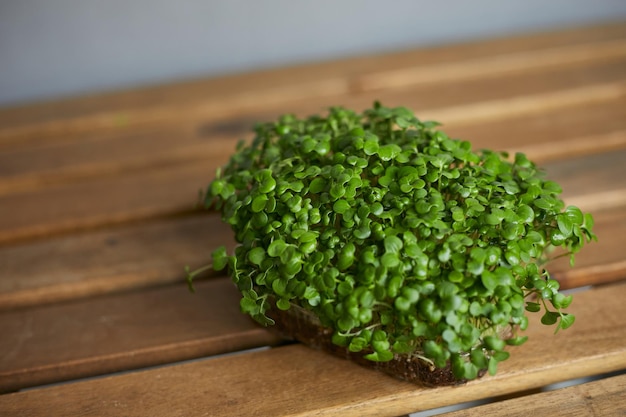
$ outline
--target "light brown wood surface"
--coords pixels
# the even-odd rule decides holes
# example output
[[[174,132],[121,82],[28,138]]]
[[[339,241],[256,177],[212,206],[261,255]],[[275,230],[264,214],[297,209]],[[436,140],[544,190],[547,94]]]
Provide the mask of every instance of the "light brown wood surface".
[[[9,196],[0,197],[0,245],[11,241],[45,237],[55,234],[64,233],[154,218],[162,218],[179,214],[188,214],[196,210],[199,191],[204,190],[215,172],[207,163],[181,166],[167,167],[147,172],[131,173],[121,176],[103,176],[88,182],[65,184],[34,192],[27,192]]]
[[[624,415],[626,411],[626,374],[556,390],[509,400],[465,410],[443,414],[442,417],[494,417],[498,416],[525,417],[529,415],[529,404],[537,415],[556,417],[578,417]]]
[[[431,389],[418,387],[300,345],[293,345],[237,356],[212,359],[90,381],[0,396],[0,412],[34,416],[53,408],[65,416],[92,415],[104,416],[124,414],[128,416],[161,415],[165,414],[177,416],[198,415],[302,416],[306,415],[391,416],[536,388],[568,378],[574,378],[618,370],[626,364],[626,327],[621,325],[626,294],[626,284],[580,293],[570,311],[577,315],[576,331],[566,331],[553,335],[553,330],[538,324],[538,317],[534,317],[528,331],[529,341],[520,347],[512,348],[511,358],[500,364],[498,375],[470,382],[463,386]]]
[[[623,98],[626,90],[621,83],[605,82],[595,87],[571,88],[580,84],[580,79],[603,76],[603,72],[592,66],[583,68],[579,77],[571,77],[571,70],[555,74],[552,80],[541,78],[540,91],[534,94],[533,81],[528,79],[512,80],[504,76],[490,83],[472,83],[469,88],[459,85],[436,85],[425,91],[404,90],[392,93],[385,102],[410,106],[426,118],[433,117],[445,121],[446,129],[456,136],[473,140],[479,147],[502,148],[520,144],[519,137],[525,137],[526,146],[543,144],[549,136],[551,144],[593,136],[623,132],[624,107]],[[0,155],[0,195],[71,181],[82,181],[99,176],[162,168],[166,166],[216,159],[216,149],[231,151],[240,136],[249,137],[253,120],[273,120],[278,114],[299,108],[293,105],[242,116],[228,122],[199,123],[191,124],[179,123],[165,127],[107,130],[73,136],[79,141],[67,143],[68,134],[60,142],[18,149],[5,149]],[[500,119],[507,119],[499,125],[524,122],[530,112],[542,117],[524,129],[489,129],[490,135],[484,135],[480,128],[485,125],[485,117],[495,127]],[[358,109],[367,106],[376,98],[388,98],[377,96],[356,96],[350,104]],[[309,100],[299,105],[307,107],[297,112],[304,114],[322,111],[328,102],[313,104]],[[612,72],[613,82],[626,70],[626,65],[616,70],[614,65],[606,65]],[[566,80],[561,90],[545,92],[541,89],[553,89]],[[563,131],[565,119],[577,123]],[[578,117],[571,117],[571,107],[578,109]],[[544,152],[536,152],[540,158]]]
[[[44,304],[182,281],[185,277],[184,267],[188,265],[192,271],[210,262],[210,252],[223,244],[231,251],[235,243],[229,226],[221,221],[217,212],[209,215],[197,215],[109,228],[95,232],[81,233],[9,246],[0,247],[0,275],[7,278],[0,281],[0,311]],[[199,277],[212,274],[208,272]]]
[[[228,279],[215,279],[197,285],[197,293],[193,296],[184,285],[159,288],[50,306],[0,313],[0,334],[13,336],[0,338],[0,350],[3,356],[0,365],[0,391],[9,391],[31,386],[173,362],[258,347],[277,343],[279,338],[253,323],[251,319],[239,312],[239,294]]]
[[[626,327],[621,324],[626,313],[626,114],[626,25],[620,23],[346,59],[90,96],[0,110],[0,391],[28,390],[0,395],[0,415],[170,415],[398,415],[477,399],[528,394],[554,382],[626,370]],[[202,273],[196,296],[188,293],[184,280],[184,266],[199,267],[210,261],[210,252],[219,245],[234,246],[232,233],[215,212],[202,212],[196,205],[198,194],[213,177],[216,168],[226,162],[239,138],[249,140],[251,126],[289,111],[302,116],[325,111],[329,105],[344,105],[360,110],[378,99],[388,106],[403,105],[415,110],[419,118],[440,120],[449,136],[471,140],[475,147],[526,153],[563,187],[565,201],[594,213],[599,241],[584,248],[572,269],[564,257],[547,265],[563,287],[578,291],[570,310],[578,316],[573,328],[555,334],[532,316],[527,345],[510,349],[512,358],[501,364],[498,374],[454,388],[423,389],[296,344],[283,346],[280,338],[240,314],[236,289],[222,273]],[[462,415],[498,415],[506,411],[547,415],[567,410],[561,405],[585,403],[591,411],[610,416],[623,411],[623,375],[563,390],[481,407]]]
[[[593,60],[571,63],[563,67],[550,68],[541,72],[490,73],[488,77],[468,81],[461,79],[444,80],[392,89],[346,93],[342,91],[318,98],[305,96],[293,98],[284,102],[260,102],[226,115],[202,114],[202,104],[192,101],[180,106],[180,117],[159,119],[155,113],[152,123],[132,123],[133,119],[121,120],[108,128],[97,125],[85,124],[85,129],[71,130],[72,123],[79,123],[81,118],[65,120],[66,128],[52,131],[35,124],[28,126],[35,142],[22,139],[20,134],[11,141],[11,129],[0,129],[7,139],[0,142],[0,149],[27,149],[33,147],[109,138],[122,134],[132,137],[132,133],[139,134],[157,126],[161,129],[173,129],[182,132],[191,127],[222,127],[225,121],[235,121],[240,130],[259,120],[272,119],[278,114],[288,111],[303,115],[321,111],[332,103],[360,107],[369,105],[374,98],[393,105],[407,105],[420,112],[431,114],[433,110],[451,107],[456,110],[465,105],[478,102],[490,102],[522,95],[533,97],[556,95],[550,105],[554,105],[567,90],[577,91],[578,102],[589,97],[596,100],[611,95],[605,89],[613,86],[619,89],[626,54],[624,50],[609,59],[597,62]],[[142,108],[144,113],[159,112],[147,102]],[[500,110],[486,117],[496,117],[505,109]],[[450,112],[444,114],[449,123]],[[548,103],[540,104],[537,108],[545,107]],[[519,107],[507,111],[518,111]],[[415,63],[421,64],[416,56]],[[436,65],[432,71],[439,70]]]

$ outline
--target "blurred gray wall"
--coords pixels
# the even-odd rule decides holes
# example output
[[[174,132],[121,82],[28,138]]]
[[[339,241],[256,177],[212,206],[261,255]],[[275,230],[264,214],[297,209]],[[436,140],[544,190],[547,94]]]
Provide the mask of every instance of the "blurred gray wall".
[[[480,38],[490,36],[626,19],[626,0],[342,0],[129,0],[0,0],[0,106],[201,76],[211,75],[382,51]]]

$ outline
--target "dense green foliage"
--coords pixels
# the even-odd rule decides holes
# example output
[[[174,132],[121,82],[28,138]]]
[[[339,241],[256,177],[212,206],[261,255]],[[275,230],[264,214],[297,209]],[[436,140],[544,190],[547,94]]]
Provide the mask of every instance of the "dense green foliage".
[[[265,314],[272,299],[279,309],[288,309],[292,303],[313,311],[324,325],[334,329],[333,342],[365,355],[372,361],[388,361],[396,354],[417,355],[441,368],[450,363],[457,378],[474,379],[482,368],[494,373],[498,362],[509,357],[504,346],[524,343],[525,336],[503,337],[503,329],[528,327],[527,311],[543,311],[542,322],[565,330],[575,319],[563,311],[573,299],[559,292],[559,284],[541,268],[551,248],[561,246],[572,256],[593,237],[593,218],[576,207],[563,207],[558,184],[544,179],[540,170],[521,153],[510,159],[506,154],[489,151],[474,152],[467,141],[453,140],[437,129],[435,122],[421,122],[406,108],[386,108],[377,103],[361,115],[343,108],[332,108],[327,117],[315,116],[303,120],[287,114],[276,122],[258,125],[252,144],[241,143],[228,164],[209,185],[205,198],[206,206],[220,208],[224,220],[231,225],[240,244],[231,256],[222,247],[213,253],[213,269],[227,268],[242,294],[241,309],[266,326],[273,323]]]

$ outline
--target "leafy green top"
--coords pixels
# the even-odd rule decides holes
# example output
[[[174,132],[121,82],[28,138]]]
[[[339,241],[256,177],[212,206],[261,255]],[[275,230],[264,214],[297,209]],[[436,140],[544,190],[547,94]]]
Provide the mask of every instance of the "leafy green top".
[[[330,109],[328,117],[314,116],[303,120],[287,114],[276,122],[258,125],[251,145],[240,143],[234,156],[208,187],[205,200],[207,207],[214,205],[232,227],[240,244],[230,256],[223,247],[213,252],[213,267],[218,270],[228,267],[242,295],[241,309],[266,326],[274,322],[265,314],[272,300],[279,309],[289,309],[292,303],[313,311],[323,324],[334,329],[333,341],[374,361],[388,361],[396,354],[417,355],[441,368],[449,362],[457,378],[474,379],[482,368],[495,373],[497,362],[509,357],[504,344],[522,344],[526,337],[504,337],[502,328],[527,328],[526,311],[546,310],[541,321],[565,330],[575,319],[562,311],[573,299],[559,292],[559,284],[541,268],[551,247],[560,246],[573,256],[593,236],[593,217],[572,206],[564,208],[558,184],[544,179],[538,168],[521,153],[510,162],[504,153],[472,151],[470,142],[451,139],[436,128],[437,122],[421,122],[406,108],[386,108],[377,103],[362,114],[338,107]],[[537,296],[535,301],[525,300],[530,294]]]

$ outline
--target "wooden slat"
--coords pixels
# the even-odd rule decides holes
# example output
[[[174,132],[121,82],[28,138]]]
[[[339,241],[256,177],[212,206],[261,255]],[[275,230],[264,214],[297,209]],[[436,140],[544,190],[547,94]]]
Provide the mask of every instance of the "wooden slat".
[[[185,285],[180,285],[92,299],[59,305],[0,313],[0,352],[0,391],[8,391],[36,385],[178,361],[210,355],[230,352],[277,343],[279,338],[257,325],[239,311],[239,294],[230,280],[216,278],[197,285],[197,294],[191,294]]]
[[[256,117],[260,120],[271,119],[282,112],[291,111],[302,116],[322,110],[331,103],[358,109],[369,106],[376,99],[390,106],[403,105],[413,109],[421,119],[434,119],[444,123],[443,129],[452,135],[475,142],[478,147],[505,148],[517,147],[539,158],[550,159],[571,155],[570,141],[574,144],[575,152],[579,154],[593,150],[588,146],[581,145],[582,141],[599,143],[607,149],[624,146],[624,114],[626,87],[622,60],[603,65],[592,64],[581,67],[547,71],[539,74],[525,73],[512,76],[508,74],[472,82],[461,80],[417,86],[403,89],[372,92],[349,96],[344,95],[320,100],[302,100],[290,102],[289,107],[267,108]],[[552,121],[565,131],[557,135],[552,131],[541,132],[538,128],[551,129]],[[565,119],[576,125],[576,129],[566,126]],[[231,119],[233,125],[238,125],[236,116]],[[254,116],[248,116],[242,121],[254,119]],[[582,117],[586,124],[577,122]],[[514,127],[507,127],[510,122],[514,123]]]
[[[547,392],[532,395],[444,414],[441,417],[494,417],[498,416],[525,417],[530,415],[560,417],[613,416],[625,415],[626,410],[626,374]]]
[[[471,141],[476,149],[486,148],[506,150],[512,152],[524,152],[533,160],[539,162],[601,152],[608,150],[624,148],[626,143],[626,97],[622,95],[616,98],[594,103],[581,103],[570,107],[540,112],[531,116],[523,114],[517,115],[499,120],[495,117],[487,122],[479,120],[473,123],[469,120],[452,120],[442,128],[450,136]],[[501,106],[507,106],[504,101]]]
[[[563,190],[562,196],[566,204],[578,206],[585,211],[595,211],[624,205],[626,201],[626,153],[626,149],[613,152],[582,156],[565,160],[553,161],[540,166],[545,169],[547,178],[557,181]]]
[[[626,327],[621,325],[626,307],[622,300],[626,295],[626,283],[579,293],[570,309],[578,318],[574,327],[553,336],[553,329],[540,325],[538,315],[534,315],[528,331],[529,341],[521,347],[512,348],[512,358],[500,364],[498,374],[462,386],[432,389],[420,388],[299,345],[294,345],[258,352],[169,367],[7,395],[0,397],[0,412],[7,414],[33,415],[51,413],[66,415],[115,415],[140,416],[161,414],[167,397],[168,415],[245,415],[300,416],[310,415],[377,416],[393,416],[462,402],[518,392],[565,380],[622,369],[626,363]]]
[[[448,120],[452,123],[475,124],[496,121],[512,117],[533,117],[550,111],[585,105],[589,105],[622,98],[626,91],[626,83],[621,82],[584,86],[572,89],[519,97],[511,97],[501,100],[496,100],[470,107],[464,106],[448,109],[433,110],[434,119]]]
[[[106,96],[98,96],[0,111],[0,122],[5,128],[0,130],[0,142],[13,142],[17,139],[39,141],[44,136],[41,131],[54,132],[87,131],[96,128],[114,128],[124,124],[153,123],[157,121],[178,120],[188,117],[220,117],[263,105],[284,103],[292,100],[306,99],[359,92],[391,86],[404,86],[422,82],[445,82],[459,78],[472,79],[491,76],[495,74],[541,70],[593,60],[600,61],[623,55],[626,48],[624,28],[617,25],[578,29],[550,34],[524,36],[391,54],[357,58],[332,62],[187,83],[161,88],[142,89]]]
[[[215,168],[226,162],[230,151],[219,149],[223,153],[220,157],[216,148],[215,160],[211,163],[164,167],[146,172],[131,173],[121,176],[104,177],[90,181],[58,186],[32,192],[0,197],[0,244],[19,239],[47,236],[52,233],[66,232],[162,216],[191,211],[195,208],[199,191],[205,189],[208,183],[214,176]]]
[[[419,64],[395,70],[386,69],[377,73],[362,75],[359,80],[359,85],[362,90],[375,90],[391,88],[403,88],[410,85],[452,81],[461,79],[472,80],[495,74],[505,73],[510,75],[522,72],[544,71],[556,67],[594,60],[600,61],[618,56],[623,56],[626,46],[623,39],[598,44],[594,43],[586,43],[571,46],[503,54],[495,54],[491,56],[475,59],[467,58],[462,61],[448,64],[430,65]]]
[[[22,137],[20,141],[0,142],[0,149],[10,150],[29,149],[33,147],[77,142],[88,143],[95,139],[116,138],[121,135],[140,136],[148,130],[152,136],[163,136],[154,127],[158,127],[170,136],[186,136],[187,131],[197,129],[197,125],[219,125],[223,119],[233,118],[236,125],[246,128],[239,133],[247,133],[247,129],[255,121],[273,120],[277,115],[288,112],[304,115],[321,112],[330,105],[343,105],[357,109],[367,107],[375,100],[380,100],[389,105],[405,105],[413,108],[421,115],[430,117],[433,112],[448,123],[460,119],[474,118],[478,113],[482,118],[502,115],[504,109],[509,113],[519,111],[519,106],[508,105],[504,107],[489,103],[499,99],[509,99],[519,96],[539,96],[540,103],[524,104],[530,109],[544,109],[548,103],[554,103],[549,94],[585,87],[581,92],[572,92],[579,101],[590,95],[609,94],[602,89],[602,85],[609,86],[613,83],[624,81],[626,49],[623,54],[607,61],[580,62],[565,67],[549,68],[539,73],[530,72],[494,74],[483,79],[469,81],[464,79],[451,80],[441,83],[431,83],[395,89],[347,94],[343,92],[318,98],[295,98],[286,102],[273,103],[260,100],[261,105],[244,109],[224,115],[216,114],[206,114],[194,107],[200,104],[186,104],[180,117],[156,118],[149,124],[121,122],[109,129],[103,129],[94,124],[90,131],[61,131],[56,134],[52,131],[38,130],[31,132],[32,137]],[[487,102],[473,110],[465,108],[470,103]],[[574,101],[569,95],[565,104]],[[557,104],[564,102],[562,98]]]
[[[39,306],[50,303],[182,281],[184,277],[184,267],[198,268],[209,262],[211,251],[223,244],[231,250],[234,245],[234,239],[229,226],[221,221],[217,213],[208,214],[140,224],[89,233],[84,233],[0,248],[0,311],[33,306]]]
[[[213,134],[210,138],[188,126],[164,128],[154,127],[134,132],[99,132],[81,137],[79,142],[65,143],[11,151],[0,152],[0,195],[36,190],[50,186],[111,176],[185,165],[191,162],[206,161],[234,151],[237,139],[236,135],[224,138],[221,134]],[[221,148],[224,152],[215,152]]]

